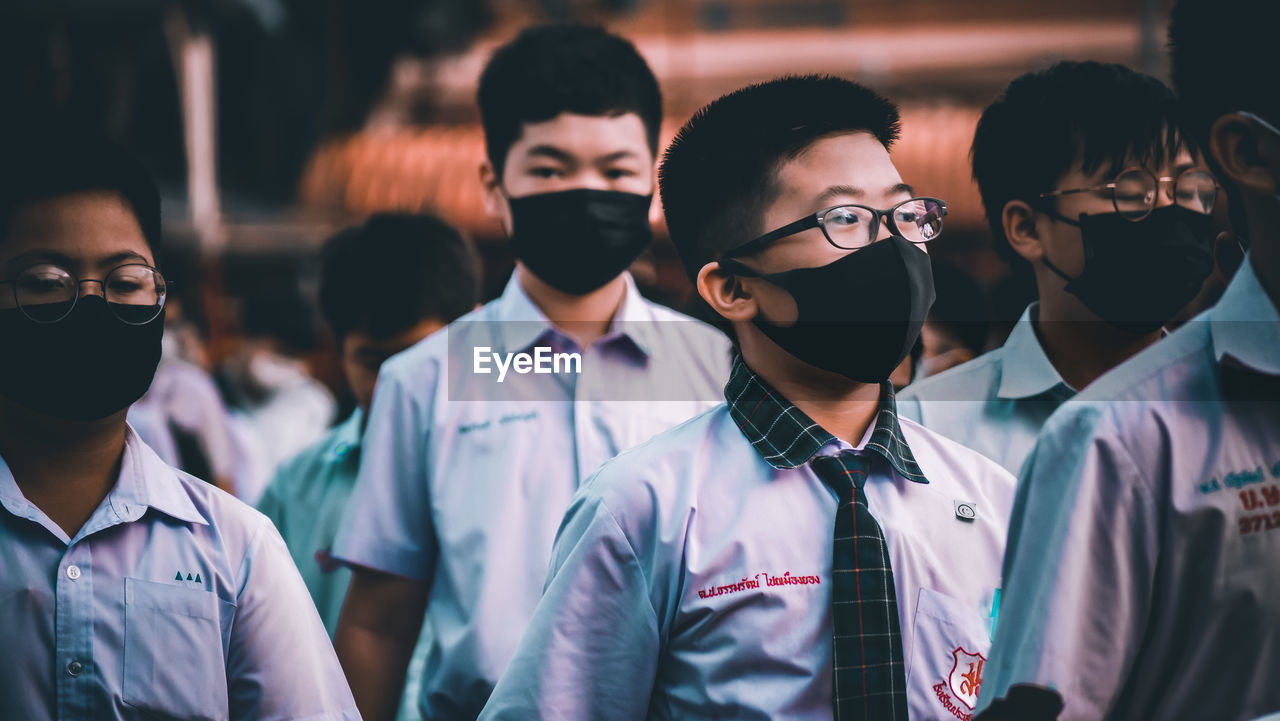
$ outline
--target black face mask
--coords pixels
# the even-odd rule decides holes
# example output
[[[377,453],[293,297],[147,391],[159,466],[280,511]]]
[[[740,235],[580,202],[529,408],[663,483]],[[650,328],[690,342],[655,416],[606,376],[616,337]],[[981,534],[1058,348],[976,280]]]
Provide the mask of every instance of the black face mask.
[[[582,295],[598,289],[619,275],[641,254],[652,240],[648,215],[653,197],[622,192],[591,189],[577,189],[509,199],[513,225],[512,246],[516,255],[532,273],[552,287],[569,294]]]
[[[118,320],[101,296],[84,296],[79,299],[70,314],[58,322],[43,324],[32,321],[18,308],[0,309],[0,394],[26,408],[66,420],[87,421],[100,419],[124,409],[140,398],[149,387],[160,359],[164,314],[143,325],[130,325]]]
[[[1130,222],[1117,213],[1083,215],[1077,222],[1050,212],[1051,217],[1080,228],[1085,259],[1084,270],[1073,279],[1044,258],[1045,265],[1053,272],[1068,281],[1065,289],[1080,299],[1089,310],[1114,327],[1133,334],[1149,333],[1163,326],[1195,297],[1213,268],[1211,217],[1176,205],[1154,209],[1143,221]]]
[[[719,261],[728,271],[739,275],[761,277],[789,292],[797,303],[798,319],[793,326],[779,327],[758,317],[752,322],[777,345],[803,362],[867,384],[885,381],[913,347],[935,296],[931,266],[928,254],[903,238],[895,236],[869,245],[825,266],[792,270],[773,274],[761,274],[732,259]]]

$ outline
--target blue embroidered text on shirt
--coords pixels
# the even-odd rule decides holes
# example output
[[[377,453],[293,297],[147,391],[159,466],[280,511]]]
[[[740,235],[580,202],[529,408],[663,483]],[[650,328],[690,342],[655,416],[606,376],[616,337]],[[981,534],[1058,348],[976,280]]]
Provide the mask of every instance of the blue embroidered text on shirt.
[[[1228,473],[1224,475],[1220,483],[1216,476],[1199,485],[1200,494],[1210,494],[1227,488],[1238,489],[1249,485],[1261,483],[1266,481],[1262,465],[1253,470],[1246,470]],[[1275,471],[1280,470],[1280,463],[1273,470],[1273,475],[1280,477]]]

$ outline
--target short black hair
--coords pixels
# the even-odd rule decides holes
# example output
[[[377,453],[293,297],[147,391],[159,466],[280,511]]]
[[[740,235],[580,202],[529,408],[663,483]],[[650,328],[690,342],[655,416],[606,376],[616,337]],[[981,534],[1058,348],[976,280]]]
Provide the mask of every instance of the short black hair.
[[[1118,64],[1064,61],[1040,71],[1025,74],[1012,81],[1003,94],[983,111],[976,129],[971,151],[973,176],[979,187],[996,253],[1011,264],[1021,261],[1004,234],[1002,216],[1005,205],[1012,200],[1023,200],[1038,208],[1044,205],[1037,196],[1052,189],[1077,161],[1088,175],[1107,165],[1114,172],[1122,171],[1126,156],[1132,155],[1142,163],[1161,164],[1175,155],[1182,141],[1175,98],[1171,90],[1159,80]]]
[[[1169,31],[1173,81],[1188,136],[1201,148],[1207,148],[1210,129],[1218,117],[1237,111],[1251,112],[1280,127],[1280,95],[1273,84],[1280,73],[1280,45],[1276,41],[1276,28],[1280,26],[1280,4],[1272,0],[1179,0],[1173,9]]]
[[[361,331],[376,339],[384,339],[405,331],[424,320],[434,318],[447,323],[473,309],[479,297],[480,265],[474,250],[455,227],[431,215],[380,214],[372,216],[362,225],[342,230],[325,243],[322,253],[319,298],[321,313],[339,340],[353,331]]]
[[[816,141],[833,134],[867,131],[888,149],[900,133],[900,115],[896,106],[873,90],[845,79],[824,75],[784,76],[737,90],[704,106],[681,129],[666,151],[659,174],[660,193],[670,236],[691,279],[695,278],[701,267],[726,251],[761,234],[762,209],[778,196],[776,170]]]
[[[148,244],[154,251],[159,248],[161,239],[161,206],[158,188],[153,177],[133,153],[113,141],[65,122],[51,121],[37,128],[25,125],[20,129],[6,129],[0,156],[0,243],[7,237],[14,217],[23,207],[39,201],[83,192],[104,191],[118,194],[128,203]]]
[[[477,93],[488,157],[500,179],[511,147],[521,136],[524,124],[548,121],[563,113],[597,116],[617,116],[635,112],[643,122],[652,154],[656,157],[662,116],[662,94],[652,70],[630,42],[601,28],[574,24],[547,24],[528,28],[496,51],[481,74]]]

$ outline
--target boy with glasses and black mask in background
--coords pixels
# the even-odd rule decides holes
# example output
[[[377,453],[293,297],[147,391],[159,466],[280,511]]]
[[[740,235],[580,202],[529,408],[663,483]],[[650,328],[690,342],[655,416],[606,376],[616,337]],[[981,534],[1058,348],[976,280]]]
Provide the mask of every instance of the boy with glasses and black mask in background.
[[[897,416],[889,376],[913,346],[934,295],[926,245],[942,232],[946,203],[918,195],[901,179],[888,154],[899,130],[899,111],[882,96],[841,78],[785,77],[730,93],[697,112],[666,152],[661,172],[662,198],[673,240],[700,295],[734,334],[740,351],[720,406],[608,462],[578,494],[558,534],[546,590],[517,653],[481,719],[878,719],[939,718],[973,708],[980,685],[1014,479],[994,462]]]
[[[917,382],[902,394],[902,413],[1018,472],[1047,417],[1063,402],[1112,367],[1160,339],[1165,325],[1196,296],[1213,267],[1211,213],[1217,185],[1206,167],[1194,157],[1178,131],[1174,95],[1163,83],[1119,65],[1065,61],[1048,69],[1019,77],[981,116],[973,143],[972,162],[998,254],[1021,272],[1034,273],[1039,299],[1027,308],[1002,347],[944,373]]]
[[[1170,37],[1173,77],[1188,136],[1205,154],[1229,201],[1234,232],[1249,245],[1248,256],[1215,306],[1093,383],[1049,419],[1022,472],[1004,566],[1006,587],[980,707],[1002,697],[1015,698],[1018,683],[1054,688],[1063,697],[1062,720],[1118,721],[1132,719],[1244,721],[1280,711],[1280,572],[1280,219],[1280,94],[1261,80],[1280,74],[1275,28],[1280,27],[1280,6],[1268,0],[1180,0],[1173,10]],[[1037,720],[1005,699],[983,718]]]
[[[431,639],[418,703],[425,719],[475,719],[520,638],[542,587],[556,529],[575,490],[602,462],[713,405],[728,371],[729,347],[715,329],[649,302],[640,295],[626,268],[647,246],[662,101],[656,78],[630,43],[599,28],[553,24],[529,29],[496,52],[481,76],[478,97],[489,158],[479,169],[489,209],[510,236],[518,264],[501,297],[384,364],[375,393],[357,483],[332,555],[353,567],[353,578],[338,626],[336,645],[365,718],[374,721],[393,717],[411,652],[425,617]],[[510,363],[539,353],[578,358],[577,370],[535,375],[494,375],[490,355]]]
[[[126,424],[127,407],[146,392],[160,358],[166,283],[154,266],[160,231],[160,199],[153,179],[123,148],[56,126],[17,136],[22,145],[0,153],[0,564],[0,703],[3,717],[38,721],[153,717],[220,719],[358,719],[358,714],[319,618],[277,532],[264,517],[216,488],[164,464]]]

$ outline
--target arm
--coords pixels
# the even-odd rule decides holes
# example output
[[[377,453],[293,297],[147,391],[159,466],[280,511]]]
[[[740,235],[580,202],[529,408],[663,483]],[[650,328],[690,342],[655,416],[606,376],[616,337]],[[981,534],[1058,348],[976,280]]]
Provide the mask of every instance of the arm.
[[[393,721],[405,682],[406,671],[420,632],[428,595],[427,583],[355,566],[335,636],[335,648],[362,717],[367,721]]]
[[[227,653],[227,676],[230,717],[233,721],[281,721],[291,719],[354,721],[358,719],[357,710],[320,618],[279,534],[264,519],[242,563],[240,590]]]
[[[550,721],[637,720],[646,718],[656,676],[660,650],[659,621],[650,596],[651,586],[633,547],[608,509],[597,499],[575,501],[558,534],[546,589],[514,657],[496,687],[481,715],[482,721],[546,719]]]
[[[1011,517],[1010,534],[1004,561],[1002,605],[978,708],[982,709],[1017,684],[1034,684],[1057,690],[1065,704],[1062,720],[1106,718],[1124,688],[1146,628],[1158,555],[1159,509],[1150,485],[1124,446],[1114,423],[1100,419],[1110,413],[1103,405],[1067,406],[1050,420],[1024,467]]]

